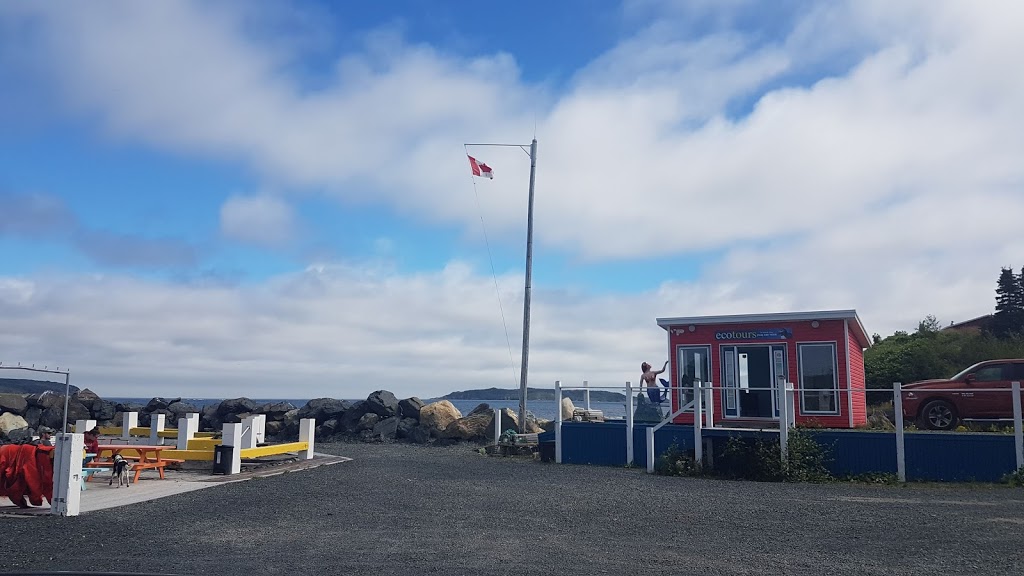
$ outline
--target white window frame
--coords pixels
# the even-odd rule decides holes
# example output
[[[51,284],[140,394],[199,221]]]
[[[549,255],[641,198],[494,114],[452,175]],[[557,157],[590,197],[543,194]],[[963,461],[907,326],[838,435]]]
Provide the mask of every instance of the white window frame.
[[[823,415],[836,416],[841,415],[838,358],[838,343],[834,341],[825,341],[823,342],[799,342],[796,344],[797,348],[798,362],[798,375],[800,391],[800,411],[801,415]],[[810,410],[806,409],[805,396],[806,392],[816,392],[827,391],[827,389],[809,389],[804,386],[803,349],[809,346],[830,346],[832,351],[833,383],[834,402],[835,410],[829,411]]]

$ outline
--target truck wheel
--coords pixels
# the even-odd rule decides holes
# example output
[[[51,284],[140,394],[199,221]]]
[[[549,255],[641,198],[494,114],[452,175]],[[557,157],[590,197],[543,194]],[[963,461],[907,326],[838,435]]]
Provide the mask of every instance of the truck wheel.
[[[920,420],[924,428],[934,430],[951,430],[956,427],[959,419],[955,407],[947,401],[943,400],[932,400],[923,407]]]

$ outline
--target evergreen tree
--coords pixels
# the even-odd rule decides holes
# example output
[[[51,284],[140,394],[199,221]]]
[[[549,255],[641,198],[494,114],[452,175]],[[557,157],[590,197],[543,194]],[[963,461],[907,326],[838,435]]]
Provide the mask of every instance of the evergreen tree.
[[[996,303],[992,326],[994,334],[999,337],[1005,337],[1012,334],[1024,333],[1024,269],[1020,277],[1014,274],[1012,268],[1002,268],[996,287]]]

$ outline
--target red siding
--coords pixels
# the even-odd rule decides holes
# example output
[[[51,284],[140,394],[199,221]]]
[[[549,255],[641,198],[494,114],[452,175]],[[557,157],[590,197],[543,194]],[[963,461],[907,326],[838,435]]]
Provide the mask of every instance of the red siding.
[[[677,346],[702,345],[711,346],[711,379],[715,386],[721,386],[721,372],[720,349],[722,345],[763,344],[786,344],[789,377],[796,389],[797,424],[815,422],[824,426],[843,428],[849,427],[850,420],[847,396],[849,389],[847,379],[847,354],[858,345],[851,334],[849,351],[846,346],[846,323],[842,320],[821,320],[818,328],[813,328],[810,321],[704,325],[694,325],[694,331],[690,331],[688,325],[673,326],[668,330],[671,354],[670,363],[671,382],[677,383]],[[837,356],[839,389],[839,415],[802,415],[800,403],[797,343],[834,342]],[[715,332],[726,330],[741,330],[747,328],[787,328],[792,330],[792,338],[784,340],[737,340],[715,341]],[[857,392],[854,396],[854,423],[867,419],[863,409],[863,359],[858,347],[857,354],[851,364],[851,376],[855,386],[859,381],[860,416],[857,411]],[[714,396],[716,422],[728,421],[723,416],[722,394],[716,389]],[[692,414],[676,417],[676,423],[692,424]],[[676,403],[673,397],[674,408]]]
[[[849,336],[849,347],[848,356],[850,364],[850,391],[853,403],[852,410],[854,427],[867,425],[866,394],[866,382],[863,351],[851,329]]]

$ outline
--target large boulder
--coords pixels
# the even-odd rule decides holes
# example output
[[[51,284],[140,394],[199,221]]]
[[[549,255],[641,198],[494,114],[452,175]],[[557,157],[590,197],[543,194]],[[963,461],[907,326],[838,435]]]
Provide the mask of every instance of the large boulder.
[[[0,413],[0,436],[7,436],[10,432],[24,428],[28,428],[28,422],[21,416],[9,412]]]
[[[265,431],[267,438],[274,439],[284,438],[282,433],[285,427],[285,423],[280,421],[268,421],[266,424]]]
[[[368,396],[366,401],[368,411],[376,414],[382,418],[389,418],[399,415],[399,402],[391,391],[381,390],[372,393]]]
[[[346,410],[339,419],[340,429],[347,433],[353,433],[357,432],[357,426],[361,419],[368,411],[367,406],[365,401],[358,401],[351,405],[350,409]]]
[[[368,412],[361,417],[357,423],[354,429],[357,432],[364,430],[372,430],[375,425],[379,422],[380,418],[376,413]]]
[[[24,396],[19,394],[0,394],[0,412],[7,412],[19,415],[24,415],[28,409],[28,403]]]
[[[28,423],[29,427],[33,428],[37,428],[40,423],[42,412],[43,411],[40,407],[32,406],[25,411],[24,416],[25,419]]]
[[[50,391],[46,391],[41,393],[29,395],[26,399],[30,406],[36,406],[44,410],[58,405],[63,406],[64,400],[64,396]]]
[[[71,398],[80,402],[86,406],[91,410],[94,410],[102,401],[100,397],[89,389],[86,388],[72,394]]]
[[[494,438],[494,417],[493,410],[481,410],[472,412],[467,416],[450,423],[439,436],[443,438],[462,440],[481,440]],[[509,429],[517,430],[518,426],[516,418],[512,411],[506,408],[501,410],[501,428],[502,432]]]
[[[462,417],[462,414],[447,400],[442,400],[424,406],[420,411],[420,423],[432,436],[438,436],[453,422]]]
[[[316,435],[325,438],[331,437],[338,433],[338,428],[339,424],[337,419],[329,419],[316,428]]]
[[[59,431],[63,429],[64,422],[63,407],[57,408],[51,407],[42,410],[39,421],[39,424]],[[68,418],[73,422],[74,418]]]
[[[148,402],[143,411],[151,413],[157,410],[166,409],[172,404],[181,400],[180,398],[176,398],[170,399],[158,397],[154,397]]]
[[[97,400],[93,405],[92,417],[98,421],[105,421],[114,420],[117,413],[116,407],[117,407],[116,403],[104,400]]]
[[[649,401],[646,394],[638,394],[634,416],[634,422],[660,422],[664,417],[660,406]]]
[[[68,403],[68,422],[73,423],[77,420],[87,420],[92,418],[91,410],[81,402],[73,398]],[[58,408],[63,412],[63,405]]]
[[[575,412],[575,407],[571,399],[567,397],[563,397],[561,401],[561,417],[563,421],[572,421],[574,410]]]
[[[422,425],[416,425],[409,430],[406,436],[407,439],[411,442],[419,444],[425,444],[429,443],[431,435],[430,431]]]
[[[304,406],[300,410],[300,419],[305,418],[314,418],[318,423],[322,423],[330,419],[336,419],[353,406],[349,403],[344,401],[331,398],[317,398],[311,400]]]
[[[382,420],[375,424],[372,430],[374,436],[384,439],[393,439],[397,436],[397,431],[400,419],[396,415]]]
[[[200,411],[200,429],[216,431],[221,429],[221,420],[218,415],[219,407],[219,403],[205,405]]]
[[[18,443],[21,442],[30,442],[36,434],[36,430],[30,427],[21,428],[13,430],[7,433],[7,437],[10,442]]]
[[[283,421],[285,414],[295,409],[295,406],[287,402],[279,402],[275,403],[267,403],[257,407],[256,409],[256,413],[265,415],[268,422]]]
[[[173,416],[168,417],[169,422],[173,421],[175,427],[177,426],[177,422],[191,413],[199,413],[200,411],[197,407],[192,404],[179,401],[169,405],[167,409]]]
[[[254,412],[256,405],[253,401],[245,397],[223,400],[219,405],[217,414],[224,422],[228,421],[226,417],[230,415],[236,415],[244,413],[250,413]]]
[[[146,406],[142,404],[131,402],[125,403],[116,403],[116,412],[140,412],[144,411]]]
[[[402,418],[397,422],[396,433],[396,438],[401,439],[405,439],[410,437],[412,430],[418,426],[417,420],[410,418]]]
[[[417,397],[412,397],[410,398],[401,400],[399,403],[399,409],[400,413],[403,418],[412,418],[418,422],[420,417],[420,411],[424,405],[423,401]]]

